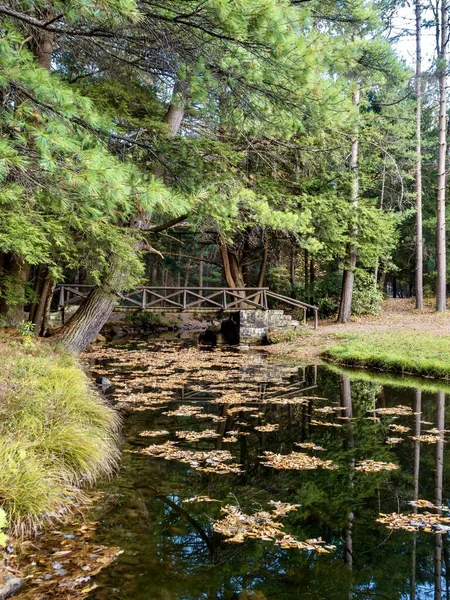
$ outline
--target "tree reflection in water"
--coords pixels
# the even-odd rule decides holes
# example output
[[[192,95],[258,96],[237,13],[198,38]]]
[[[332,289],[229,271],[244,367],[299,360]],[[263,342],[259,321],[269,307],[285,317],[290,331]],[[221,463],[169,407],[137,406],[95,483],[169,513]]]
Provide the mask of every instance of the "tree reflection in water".
[[[207,414],[226,417],[214,425],[207,419],[164,416],[160,410],[130,412],[125,422],[126,450],[118,479],[105,485],[105,499],[95,510],[101,520],[97,541],[120,546],[125,550],[115,566],[98,575],[99,587],[88,596],[96,600],[124,600],[277,599],[334,600],[386,598],[390,600],[426,600],[447,598],[446,586],[447,534],[391,532],[376,521],[379,513],[410,512],[409,501],[424,498],[440,505],[446,496],[446,445],[442,436],[435,445],[409,439],[434,426],[445,430],[446,408],[444,392],[436,394],[380,383],[376,375],[366,381],[347,373],[335,373],[324,367],[297,367],[247,353],[244,357],[219,350],[198,355],[203,368],[195,370],[178,386],[174,380],[172,405],[195,403]],[[313,552],[279,548],[272,543],[253,539],[234,545],[213,532],[213,521],[221,518],[220,507],[228,504],[239,506],[247,515],[268,509],[270,499],[302,505],[283,519],[285,531],[300,540],[320,537],[337,547],[336,552],[322,556]],[[242,467],[242,475],[197,472],[191,465],[138,454],[141,446],[169,440],[178,441],[180,448],[194,450],[228,450]],[[285,455],[294,452],[306,452],[337,464],[338,470],[278,470],[261,465],[264,450]],[[108,366],[108,377],[128,384],[133,391],[133,350],[129,350],[129,366],[101,360],[101,367]],[[174,436],[177,430],[200,431],[216,427],[218,437],[188,444]],[[356,463],[369,460],[399,464],[399,471],[356,472]],[[400,444],[388,445],[385,440],[392,435],[389,424],[411,427],[410,433],[394,434],[404,439]],[[214,402],[233,391],[241,396],[240,406],[254,409],[226,412],[237,404]],[[411,415],[379,415],[377,407],[410,406]],[[169,430],[169,436],[158,440],[141,438],[141,430]],[[163,349],[173,360],[174,371],[183,364],[176,364],[179,347],[176,341]],[[222,502],[183,503],[185,499],[204,495]],[[277,431],[261,432],[254,428],[268,423],[279,424]],[[301,448],[294,444],[309,442],[326,451]],[[153,389],[150,383],[138,389],[143,393]],[[226,441],[230,430],[237,441]],[[282,405],[281,398],[294,400]]]

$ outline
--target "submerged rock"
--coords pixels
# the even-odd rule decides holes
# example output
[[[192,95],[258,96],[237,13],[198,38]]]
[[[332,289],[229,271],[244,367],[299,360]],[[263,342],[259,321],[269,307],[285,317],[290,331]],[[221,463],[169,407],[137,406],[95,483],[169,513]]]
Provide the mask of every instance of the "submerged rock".
[[[227,344],[234,345],[239,344],[239,327],[235,321],[231,318],[229,318],[223,321],[222,320],[220,331],[223,335]]]
[[[9,572],[0,567],[0,600],[4,600],[9,597],[23,585],[23,581],[18,578]]]
[[[97,384],[102,386],[102,388],[106,388],[111,386],[112,385],[109,379],[105,377],[101,376],[100,376],[95,379]]]
[[[199,339],[199,343],[204,345],[215,346],[217,345],[217,334],[213,329],[209,328],[200,334]]]

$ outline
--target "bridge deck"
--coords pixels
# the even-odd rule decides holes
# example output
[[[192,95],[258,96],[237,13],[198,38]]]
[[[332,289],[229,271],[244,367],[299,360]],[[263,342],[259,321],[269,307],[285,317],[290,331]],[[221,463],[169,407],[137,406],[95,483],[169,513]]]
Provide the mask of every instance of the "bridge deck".
[[[318,308],[303,302],[272,292],[268,287],[256,288],[172,287],[153,287],[141,286],[129,291],[118,293],[118,299],[117,310],[161,311],[166,312],[174,311],[178,312],[217,311],[217,312],[247,310],[269,310],[269,304],[284,305],[303,310],[305,324],[308,309],[314,313],[314,328],[318,326]],[[88,296],[95,286],[82,284],[60,284],[55,291],[58,295],[58,308],[81,304]]]

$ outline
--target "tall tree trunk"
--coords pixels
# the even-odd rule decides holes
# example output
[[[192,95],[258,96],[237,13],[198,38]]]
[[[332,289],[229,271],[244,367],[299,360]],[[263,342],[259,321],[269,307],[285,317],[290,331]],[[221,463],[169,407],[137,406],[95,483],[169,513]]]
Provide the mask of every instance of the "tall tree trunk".
[[[437,270],[436,293],[436,310],[439,312],[445,312],[446,308],[446,223],[445,212],[446,190],[446,165],[447,143],[447,120],[446,97],[446,82],[448,30],[448,0],[442,0],[441,5],[441,27],[439,57],[438,67],[439,71],[440,104],[439,113],[439,137],[438,170],[437,215],[436,250],[436,266]]]
[[[309,268],[310,273],[309,298],[309,302],[310,304],[314,304],[315,284],[315,265],[314,260],[315,259],[311,258],[310,263],[310,270]]]
[[[260,267],[257,284],[257,288],[263,287],[264,282],[267,268],[268,258],[268,243],[264,234],[263,243],[263,256]]]
[[[178,79],[177,79],[174,85],[171,101],[163,121],[168,125],[169,135],[171,137],[175,137],[178,133],[184,118],[187,100],[189,91],[189,87],[187,83]]]
[[[422,168],[421,145],[422,94],[422,82],[421,33],[421,0],[416,0],[415,6],[416,18],[416,78],[415,82],[416,92],[416,178],[415,182],[416,192],[416,258],[415,287],[416,309],[423,310],[423,244],[422,211]]]
[[[188,287],[190,273],[191,267],[191,259],[189,259],[186,265],[185,270],[184,287]]]
[[[263,232],[263,255],[258,276],[257,285],[258,289],[259,288],[263,287],[267,268],[268,258],[268,245],[266,236]],[[255,302],[260,302],[262,294],[258,294],[255,298]]]
[[[24,305],[25,301],[25,288],[28,277],[28,268],[23,258],[15,253],[10,256],[8,276],[9,280],[8,285],[8,293],[11,299],[11,304],[7,306],[6,320],[9,326],[16,327],[25,319]]]
[[[356,266],[357,258],[357,249],[351,242],[348,246],[348,251],[347,264],[343,273],[341,296],[338,317],[338,321],[342,323],[347,323],[351,315],[352,301],[354,282],[354,270]],[[358,204],[359,190],[358,156],[359,152],[359,143],[358,126],[357,124],[352,138],[351,149],[350,169],[352,173],[352,185],[351,200],[352,206],[356,209]],[[353,96],[352,100],[358,114],[359,112],[360,97],[361,89],[360,83],[358,80]],[[351,235],[356,236],[358,232],[355,226]]]
[[[52,290],[52,280],[48,277],[46,277],[41,288],[40,293],[40,300],[36,311],[34,316],[35,332],[35,336],[41,335],[42,330],[45,329],[44,324],[46,312],[46,308],[48,300],[49,295]]]
[[[245,287],[245,283],[242,268],[241,261],[239,261],[237,254],[232,250],[223,239],[220,244],[220,250],[225,280],[229,288],[240,288]]]
[[[204,267],[204,257],[205,247],[203,243],[201,243],[200,256],[199,268],[198,283],[199,287],[201,288],[203,287]]]
[[[290,287],[291,297],[294,298],[296,297],[295,290],[296,292],[295,270],[295,262],[296,248],[294,244],[292,244],[290,248]]]
[[[47,333],[50,319],[50,315],[51,305],[54,293],[56,287],[56,283],[49,279],[49,287],[45,302],[44,309],[44,313],[42,319],[39,335],[45,337]]]
[[[382,182],[380,198],[380,209],[383,210],[384,206],[385,187],[386,169],[385,165],[385,161],[383,161],[383,167]],[[374,272],[374,283],[375,289],[377,289],[378,283],[379,268],[380,262],[380,256],[376,256],[376,262]]]
[[[45,69],[50,70],[51,68],[54,39],[54,33],[44,29],[34,29],[32,38],[30,45],[32,51],[38,63]],[[43,22],[51,20],[54,16],[53,10],[48,9],[44,11],[38,11],[37,18]]]
[[[307,249],[305,249],[304,252],[304,299],[306,302],[309,296],[309,253]]]

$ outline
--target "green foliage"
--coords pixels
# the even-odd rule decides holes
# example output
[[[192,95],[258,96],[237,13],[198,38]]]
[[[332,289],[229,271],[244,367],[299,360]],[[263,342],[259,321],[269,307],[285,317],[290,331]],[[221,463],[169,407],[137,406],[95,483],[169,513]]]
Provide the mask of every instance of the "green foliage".
[[[355,272],[355,281],[354,285],[352,309],[354,314],[358,315],[369,314],[375,314],[380,311],[384,297],[378,286],[375,283],[373,273],[368,272],[358,268]]]
[[[158,313],[146,311],[133,312],[129,315],[126,316],[127,322],[131,323],[134,327],[138,328],[142,328],[151,330],[159,328],[167,327],[177,320],[177,317],[171,321],[166,317]]]
[[[28,265],[45,265],[52,279],[59,280],[79,270],[87,283],[108,281],[111,264],[122,266],[121,287],[131,286],[143,278],[142,251],[148,241],[163,250],[168,238],[152,236],[148,226],[187,214],[190,229],[212,231],[237,255],[246,243],[252,250],[250,265],[256,264],[263,242],[270,244],[269,267],[282,261],[273,257],[272,240],[288,239],[309,252],[316,265],[316,292],[300,282],[293,291],[286,275],[269,273],[278,290],[316,300],[325,314],[334,312],[339,289],[317,292],[334,268],[344,268],[349,243],[357,248],[359,269],[379,266],[388,272],[410,196],[408,189],[414,166],[413,142],[413,101],[404,93],[410,76],[385,39],[385,3],[362,1],[337,4],[328,0],[294,3],[283,0],[210,0],[199,8],[191,1],[172,0],[151,6],[131,0],[73,1],[61,11],[56,27],[78,33],[54,36],[52,71],[41,68],[27,47],[29,34],[20,20],[4,21],[5,34],[0,41],[0,87],[4,100],[0,120],[0,252],[20,255]],[[350,202],[353,175],[348,162],[351,138],[358,130],[360,192],[357,207]],[[183,111],[179,136],[171,136],[167,118],[169,106]],[[355,289],[356,311],[360,313],[365,303],[372,310],[379,300]],[[362,94],[360,108],[355,106],[351,98],[358,80]],[[37,6],[42,15],[60,8],[43,0]],[[244,262],[239,267],[251,282],[259,277]],[[0,295],[9,295],[7,277],[0,281]],[[40,37],[33,33],[28,47],[39,49]],[[23,291],[8,306],[30,299]],[[79,36],[81,29],[93,29],[93,36]]]
[[[19,324],[18,329],[20,333],[23,337],[29,336],[33,334],[35,326],[32,322],[28,321],[23,321]]]
[[[297,328],[292,330],[283,332],[269,331],[266,338],[268,344],[273,344],[294,342],[298,339],[302,339],[311,336],[312,334],[311,330],[303,328]]]
[[[117,457],[117,437],[118,417],[96,393],[78,364],[70,355],[56,351],[51,351],[46,345],[40,344],[31,350],[26,350],[18,346],[2,347],[3,366],[0,382],[4,393],[0,410],[0,504],[6,512],[11,527],[18,531],[30,530],[43,520],[70,510],[82,494],[80,487],[84,482],[92,482],[100,476],[111,472],[115,469]]]

